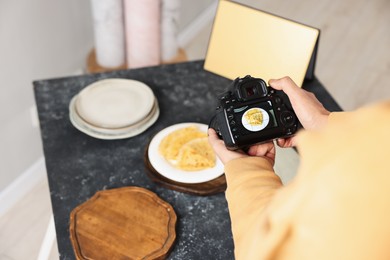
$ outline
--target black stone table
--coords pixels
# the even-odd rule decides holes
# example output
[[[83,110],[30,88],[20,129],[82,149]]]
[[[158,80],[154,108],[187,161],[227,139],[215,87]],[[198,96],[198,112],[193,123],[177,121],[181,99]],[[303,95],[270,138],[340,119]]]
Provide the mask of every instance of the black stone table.
[[[214,114],[217,103],[216,97],[230,85],[230,80],[203,70],[203,61],[183,63],[138,69],[54,79],[34,81],[34,88],[40,123],[43,146],[57,237],[60,259],[75,259],[69,236],[69,216],[72,209],[92,197],[97,191],[127,186],[139,186],[151,190],[174,207],[178,217],[177,238],[169,259],[233,259],[234,246],[232,239],[227,203],[223,193],[210,196],[196,196],[178,192],[164,188],[152,182],[146,175],[143,160],[144,151],[152,136],[164,128],[176,123],[189,122],[196,122],[208,124],[210,117]],[[151,128],[136,137],[120,140],[99,140],[84,134],[73,127],[69,119],[69,103],[72,97],[89,84],[105,78],[124,78],[142,81],[152,88],[159,102],[161,112],[158,120]],[[304,88],[314,92],[329,110],[341,110],[319,82],[315,80],[305,83]]]

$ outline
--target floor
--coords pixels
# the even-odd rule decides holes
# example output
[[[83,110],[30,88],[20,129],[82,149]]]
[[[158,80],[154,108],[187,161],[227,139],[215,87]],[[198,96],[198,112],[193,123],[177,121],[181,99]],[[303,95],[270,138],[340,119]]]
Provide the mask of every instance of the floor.
[[[20,201],[6,214],[0,218],[0,260],[19,260],[36,259],[38,255],[51,215],[51,208],[48,185],[45,178],[40,184],[36,185],[26,197]],[[50,259],[58,259],[58,256],[56,243],[55,242],[50,253]]]
[[[390,52],[388,46],[390,46],[390,1],[386,0],[344,0],[336,1],[330,0],[312,1],[308,0],[274,1],[242,0],[240,2],[322,29],[316,69],[316,75],[344,110],[351,110],[378,100],[390,99]],[[51,209],[48,186],[45,179],[38,185],[23,199],[18,203],[5,215],[0,217],[0,259],[13,260],[36,259],[51,215]],[[283,151],[279,150],[276,169],[286,183],[293,177],[300,160],[294,150]],[[189,60],[204,58],[207,47],[208,39],[211,29],[211,24],[185,49]],[[53,245],[49,259],[58,259],[57,246]]]

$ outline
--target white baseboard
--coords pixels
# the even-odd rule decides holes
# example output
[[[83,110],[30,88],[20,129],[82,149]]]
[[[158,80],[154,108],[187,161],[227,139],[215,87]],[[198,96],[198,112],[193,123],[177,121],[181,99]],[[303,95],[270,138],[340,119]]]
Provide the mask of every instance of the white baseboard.
[[[29,192],[38,184],[43,181],[46,176],[46,171],[44,158],[41,157],[15,180],[10,184],[2,191],[0,193],[0,217],[2,216],[13,206]]]
[[[190,44],[199,33],[208,25],[213,21],[217,9],[218,3],[218,1],[215,1],[209,6],[201,13],[187,26],[178,34],[178,45],[182,48],[184,48]]]

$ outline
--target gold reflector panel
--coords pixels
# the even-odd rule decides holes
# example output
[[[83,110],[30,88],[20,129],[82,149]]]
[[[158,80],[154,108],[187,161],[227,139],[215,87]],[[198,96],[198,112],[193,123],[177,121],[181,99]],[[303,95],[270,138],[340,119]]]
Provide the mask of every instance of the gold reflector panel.
[[[319,30],[296,22],[292,21],[246,6],[236,3],[224,0],[220,0],[211,35],[205,62],[204,69],[227,78],[232,79],[249,75],[262,78],[267,82],[272,78],[280,78],[285,76],[289,76],[296,82],[298,86],[302,86],[309,64],[319,36]]]

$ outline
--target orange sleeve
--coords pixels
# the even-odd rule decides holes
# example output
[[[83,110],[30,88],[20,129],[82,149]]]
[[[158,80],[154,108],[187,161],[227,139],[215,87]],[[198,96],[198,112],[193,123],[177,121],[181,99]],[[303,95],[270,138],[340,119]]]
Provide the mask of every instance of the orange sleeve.
[[[390,251],[388,244],[390,237],[390,188],[390,177],[388,164],[390,151],[390,102],[375,105],[353,112],[343,112],[331,113],[327,125],[323,130],[302,132],[297,136],[299,143],[297,147],[301,157],[300,164],[296,177],[284,187],[269,161],[260,157],[251,157],[235,159],[225,165],[227,184],[226,196],[228,203],[232,225],[232,230],[235,247],[235,259],[264,259],[291,260],[314,259],[372,259],[381,260],[390,259]]]
[[[240,255],[246,255],[247,244],[255,241],[248,242],[248,238],[253,238],[259,235],[259,230],[254,231],[254,227],[258,225],[263,225],[260,221],[260,217],[264,208],[273,196],[276,190],[282,186],[281,180],[274,172],[272,165],[267,159],[259,157],[249,157],[247,158],[242,158],[231,161],[225,165],[225,172],[228,183],[226,193],[230,215],[232,223],[232,230],[235,246],[235,253],[237,260]]]

